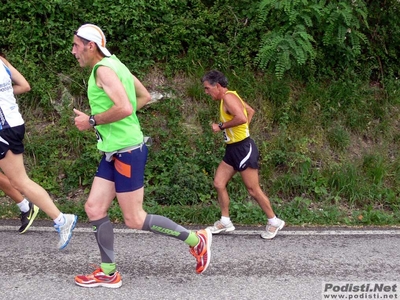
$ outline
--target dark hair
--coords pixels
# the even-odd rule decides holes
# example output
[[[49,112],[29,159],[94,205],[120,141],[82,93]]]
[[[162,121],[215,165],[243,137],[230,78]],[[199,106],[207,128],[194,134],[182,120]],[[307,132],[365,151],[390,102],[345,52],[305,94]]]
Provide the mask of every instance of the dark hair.
[[[225,75],[221,72],[216,70],[213,70],[208,72],[202,77],[201,81],[203,84],[206,80],[208,82],[213,86],[217,84],[217,83],[221,85],[222,87],[226,88],[228,85],[228,80]]]

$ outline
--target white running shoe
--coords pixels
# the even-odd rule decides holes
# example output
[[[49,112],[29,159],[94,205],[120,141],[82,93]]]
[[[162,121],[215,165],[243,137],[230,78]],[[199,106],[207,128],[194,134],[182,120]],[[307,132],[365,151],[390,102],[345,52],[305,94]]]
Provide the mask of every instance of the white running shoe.
[[[278,226],[272,226],[271,224],[267,224],[266,229],[266,231],[261,233],[261,238],[270,240],[271,239],[272,239],[277,235],[278,231],[282,229],[285,225],[285,223],[283,220],[279,219],[278,218],[279,222]]]
[[[58,244],[58,248],[61,250],[65,248],[68,244],[72,236],[72,232],[76,225],[77,219],[79,218],[75,215],[71,214],[64,214],[65,223],[62,225],[54,225],[54,227],[57,231],[59,234],[60,240]]]
[[[235,230],[235,228],[232,222],[231,221],[228,225],[224,225],[221,221],[222,220],[219,220],[215,222],[213,226],[207,227],[210,230],[212,234],[217,234],[225,232],[231,232]]]

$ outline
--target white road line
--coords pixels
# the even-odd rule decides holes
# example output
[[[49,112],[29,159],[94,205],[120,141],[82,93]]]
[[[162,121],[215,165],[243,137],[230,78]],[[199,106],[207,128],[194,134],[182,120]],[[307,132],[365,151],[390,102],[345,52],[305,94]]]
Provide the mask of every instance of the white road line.
[[[279,232],[279,235],[323,235],[321,236],[330,235],[400,235],[400,230],[317,230],[291,231],[287,231],[283,230]]]
[[[400,229],[359,229],[355,230],[351,229],[347,230],[341,229],[336,230],[334,229],[318,229],[314,230],[310,229],[306,230],[302,229],[284,229],[279,232],[279,235],[288,236],[311,236],[354,235],[400,235]],[[233,232],[228,233],[224,235],[259,235],[264,229],[256,230],[244,230],[238,229]],[[114,233],[135,234],[148,234],[152,232],[130,229],[126,229],[114,229]],[[43,232],[56,231],[51,227],[38,227],[32,226],[28,232]],[[9,231],[16,232],[19,228],[16,226],[0,226],[0,231]],[[74,232],[87,233],[91,233],[92,229],[88,227],[82,228],[74,228]]]

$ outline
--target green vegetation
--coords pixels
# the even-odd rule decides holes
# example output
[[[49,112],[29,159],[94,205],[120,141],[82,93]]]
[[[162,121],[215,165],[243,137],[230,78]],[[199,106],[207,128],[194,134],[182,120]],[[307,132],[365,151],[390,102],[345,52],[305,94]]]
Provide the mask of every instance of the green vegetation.
[[[86,220],[83,205],[99,160],[93,132],[79,132],[73,124],[72,106],[87,112],[86,85],[89,70],[81,70],[70,52],[73,31],[86,22],[96,23],[105,30],[108,40],[107,47],[114,53],[153,91],[158,91],[169,96],[144,108],[139,114],[144,133],[153,138],[146,170],[145,206],[149,212],[163,214],[178,222],[188,224],[211,224],[220,216],[213,184],[213,174],[223,155],[224,147],[221,136],[211,133],[209,122],[217,119],[217,104],[204,94],[200,80],[205,71],[216,67],[227,74],[231,87],[257,110],[250,131],[260,150],[260,178],[263,189],[268,193],[277,213],[291,225],[398,225],[399,215],[400,177],[400,106],[398,72],[398,51],[400,32],[399,1],[387,0],[383,10],[377,1],[316,1],[188,0],[105,1],[59,0],[37,0],[32,2],[10,1],[0,7],[0,50],[26,76],[33,90],[18,100],[27,125],[25,162],[31,177],[49,191],[62,210],[79,214],[81,220]],[[232,218],[236,224],[257,225],[266,223],[265,215],[248,195],[240,179],[237,175],[229,185]],[[0,204],[0,215],[4,218],[17,217],[17,208],[9,201]],[[121,214],[116,203],[109,212],[113,221],[122,222]]]

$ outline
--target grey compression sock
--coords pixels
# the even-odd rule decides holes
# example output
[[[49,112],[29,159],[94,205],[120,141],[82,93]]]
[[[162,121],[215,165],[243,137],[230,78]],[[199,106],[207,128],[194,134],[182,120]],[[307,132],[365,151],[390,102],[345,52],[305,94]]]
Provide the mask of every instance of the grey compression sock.
[[[102,263],[114,263],[114,238],[113,227],[110,221],[108,216],[101,219],[91,222],[94,233],[100,250],[101,258]]]
[[[190,231],[181,226],[177,224],[171,220],[165,217],[157,215],[148,214],[144,222],[142,230],[150,231],[156,233],[162,234],[174,237],[180,240],[184,241],[189,237]]]

